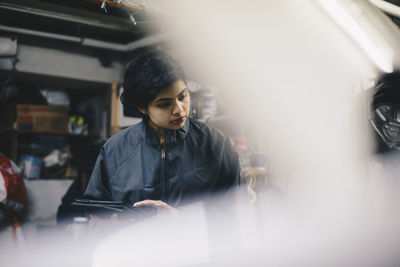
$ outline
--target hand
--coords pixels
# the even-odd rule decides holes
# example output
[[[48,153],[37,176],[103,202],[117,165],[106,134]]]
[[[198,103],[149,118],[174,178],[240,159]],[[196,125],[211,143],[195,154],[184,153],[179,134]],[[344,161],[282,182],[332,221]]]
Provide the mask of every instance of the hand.
[[[157,213],[159,214],[163,213],[167,213],[175,215],[178,213],[177,209],[176,209],[171,206],[160,200],[151,200],[147,199],[149,200],[145,200],[134,203],[133,206],[138,206],[136,207],[144,206],[148,206],[153,207],[157,209]]]

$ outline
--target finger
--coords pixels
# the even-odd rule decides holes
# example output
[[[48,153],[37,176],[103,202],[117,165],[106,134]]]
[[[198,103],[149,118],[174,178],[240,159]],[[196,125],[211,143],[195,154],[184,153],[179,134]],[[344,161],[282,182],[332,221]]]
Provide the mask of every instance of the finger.
[[[141,206],[148,205],[146,200],[142,201],[140,201],[133,204],[133,206]]]
[[[155,207],[159,212],[166,211],[172,214],[176,214],[178,213],[176,209],[175,208],[160,200],[145,200],[141,201],[134,203],[134,206],[148,206]]]
[[[161,206],[165,204],[165,203],[159,200],[145,200],[141,201],[134,203],[134,206]]]
[[[146,206],[153,207],[160,211],[161,210],[168,210],[175,209],[173,208],[164,202],[159,200],[145,200],[138,202],[133,205],[137,207],[142,207]]]
[[[138,202],[137,202],[133,204],[133,206],[137,206],[148,205],[146,203],[150,202],[147,200],[143,200]]]

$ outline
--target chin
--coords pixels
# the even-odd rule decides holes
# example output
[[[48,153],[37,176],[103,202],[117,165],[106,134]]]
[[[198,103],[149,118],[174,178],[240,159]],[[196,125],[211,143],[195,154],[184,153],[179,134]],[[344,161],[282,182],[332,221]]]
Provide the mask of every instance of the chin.
[[[182,123],[178,124],[171,124],[171,125],[170,129],[175,130],[182,129],[180,128],[184,127],[186,121],[185,119]]]
[[[173,125],[169,128],[173,130],[178,130],[182,128],[183,128],[183,127],[185,123],[182,123],[178,125]]]

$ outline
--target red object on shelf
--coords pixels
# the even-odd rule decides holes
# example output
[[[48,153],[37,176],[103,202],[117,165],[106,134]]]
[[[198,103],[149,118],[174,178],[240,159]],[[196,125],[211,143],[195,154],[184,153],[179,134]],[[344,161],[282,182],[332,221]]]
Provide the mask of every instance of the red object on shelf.
[[[23,180],[20,175],[15,172],[12,167],[10,160],[4,155],[0,153],[0,203],[3,203],[7,209],[10,209],[17,212],[21,210],[26,200],[26,188]]]

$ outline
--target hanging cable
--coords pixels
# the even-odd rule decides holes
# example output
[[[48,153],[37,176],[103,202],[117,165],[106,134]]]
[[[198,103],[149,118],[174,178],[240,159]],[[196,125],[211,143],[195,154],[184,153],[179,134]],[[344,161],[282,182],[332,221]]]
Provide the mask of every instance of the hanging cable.
[[[12,67],[8,76],[5,81],[4,81],[0,87],[0,99],[2,99],[6,94],[6,88],[8,84],[11,80],[16,70],[16,66],[19,61],[18,54],[18,44],[17,46],[17,50],[15,56],[13,56],[12,61]]]
[[[138,11],[142,11],[142,8],[135,6],[130,5],[130,3],[129,2],[125,3],[127,1],[118,0],[114,0],[108,1],[110,0],[103,0],[101,4],[101,9],[104,10],[105,14],[110,14],[109,10],[108,9],[109,6],[112,7],[118,8],[123,10],[126,11],[129,19],[135,26],[137,25],[137,21],[136,20],[135,15]]]

